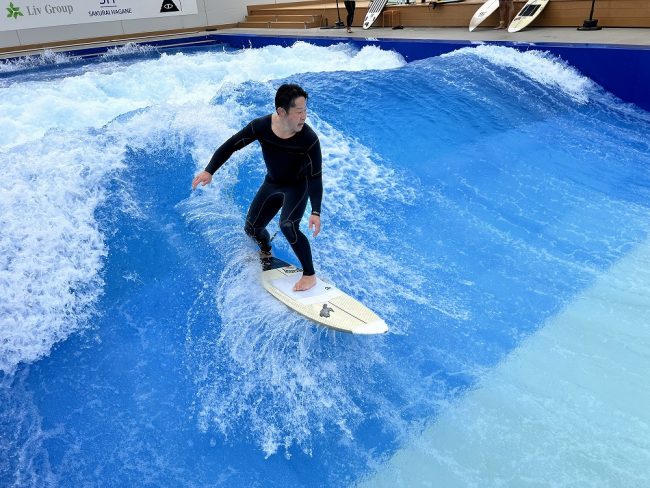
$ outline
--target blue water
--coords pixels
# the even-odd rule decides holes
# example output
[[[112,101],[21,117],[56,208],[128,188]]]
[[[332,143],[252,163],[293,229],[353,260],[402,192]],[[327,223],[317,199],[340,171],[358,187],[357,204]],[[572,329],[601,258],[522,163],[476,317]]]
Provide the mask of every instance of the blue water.
[[[51,56],[33,64],[4,66],[0,74],[0,117],[5,135],[0,148],[0,222],[0,486],[350,486],[370,474],[464,396],[597,279],[647,240],[650,220],[650,116],[614,98],[563,63],[542,53],[484,46],[407,64],[399,55],[375,48],[321,47],[302,44],[243,51],[205,50],[162,53],[132,47],[90,62]],[[260,150],[255,144],[236,154],[208,187],[191,193],[190,182],[219,144],[254,117],[271,112],[274,90],[284,80],[300,83],[309,91],[309,122],[320,136],[324,158],[323,232],[312,242],[318,272],[382,314],[391,330],[382,337],[355,337],[322,329],[286,309],[263,291],[258,282],[255,249],[242,232],[245,211],[264,174]],[[276,254],[292,260],[289,245],[277,238]],[[612,429],[627,418],[612,412]],[[647,437],[633,440],[650,453]],[[534,392],[514,388],[515,395],[526,397]],[[539,461],[552,454],[540,447]],[[486,472],[482,487],[494,483]]]

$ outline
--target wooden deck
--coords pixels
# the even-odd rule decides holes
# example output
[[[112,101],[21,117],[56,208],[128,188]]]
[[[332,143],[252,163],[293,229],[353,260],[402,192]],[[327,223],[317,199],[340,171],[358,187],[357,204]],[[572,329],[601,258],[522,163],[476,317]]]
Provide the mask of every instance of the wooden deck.
[[[333,25],[338,19],[335,2],[313,1],[247,6],[248,17],[238,25],[241,27],[294,28],[298,26],[311,27]],[[395,11],[395,15],[386,15],[386,22],[399,19],[399,24],[406,27],[467,27],[472,16],[484,0],[466,0],[462,2],[437,6],[433,8],[427,3],[413,3],[409,5],[388,5],[385,10]],[[635,27],[646,28],[650,27],[650,0],[596,0],[595,4],[594,17],[602,27]],[[552,0],[531,26],[544,27],[576,27],[582,25],[584,20],[588,18],[592,4],[592,0]],[[361,27],[368,8],[369,1],[356,1],[354,26]],[[498,24],[498,15],[496,13],[486,20],[485,25]],[[341,19],[345,21],[346,11],[341,0],[339,2]],[[526,1],[515,0],[515,12],[522,8]],[[298,19],[298,24],[290,21],[291,17]],[[376,24],[380,26],[383,19],[379,18]],[[305,18],[312,19],[308,26]],[[261,19],[262,25],[256,19]],[[277,21],[271,20],[275,16]]]

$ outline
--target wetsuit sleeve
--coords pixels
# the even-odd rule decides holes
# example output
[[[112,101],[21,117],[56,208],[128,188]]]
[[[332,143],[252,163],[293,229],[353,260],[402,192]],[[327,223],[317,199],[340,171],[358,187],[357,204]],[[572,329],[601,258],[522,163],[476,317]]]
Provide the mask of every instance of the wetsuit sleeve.
[[[308,186],[309,194],[312,210],[312,214],[320,215],[321,211],[321,205],[323,192],[322,175],[322,154],[319,139],[317,138],[308,151],[308,154],[310,159],[311,173],[308,177]]]
[[[256,140],[257,138],[252,121],[249,124],[226,141],[216,150],[205,169],[208,173],[213,174],[231,157],[234,152],[243,148]]]

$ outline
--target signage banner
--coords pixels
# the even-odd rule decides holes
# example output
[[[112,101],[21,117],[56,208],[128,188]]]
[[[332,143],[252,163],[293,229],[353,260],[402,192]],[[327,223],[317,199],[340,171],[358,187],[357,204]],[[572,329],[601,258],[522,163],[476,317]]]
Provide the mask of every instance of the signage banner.
[[[90,23],[97,22],[116,21],[185,15],[192,15],[198,13],[196,0],[45,0],[0,0],[0,31],[4,31]]]

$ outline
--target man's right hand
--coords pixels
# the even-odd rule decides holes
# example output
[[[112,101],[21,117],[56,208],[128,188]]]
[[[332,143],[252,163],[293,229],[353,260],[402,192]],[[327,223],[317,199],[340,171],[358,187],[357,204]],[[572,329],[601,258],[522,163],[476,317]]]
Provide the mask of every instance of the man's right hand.
[[[196,188],[200,183],[203,187],[204,186],[212,181],[212,176],[209,172],[205,171],[202,171],[195,177],[192,183],[192,190],[196,189]]]

